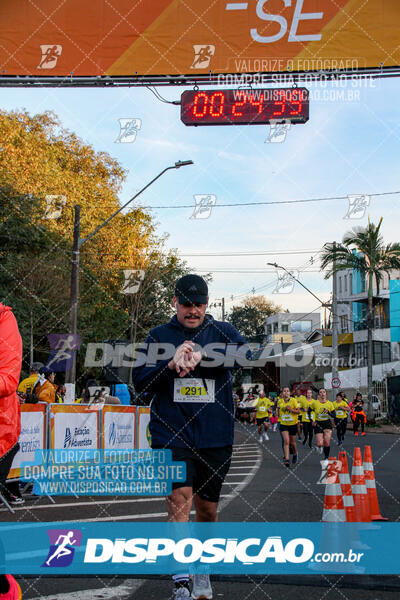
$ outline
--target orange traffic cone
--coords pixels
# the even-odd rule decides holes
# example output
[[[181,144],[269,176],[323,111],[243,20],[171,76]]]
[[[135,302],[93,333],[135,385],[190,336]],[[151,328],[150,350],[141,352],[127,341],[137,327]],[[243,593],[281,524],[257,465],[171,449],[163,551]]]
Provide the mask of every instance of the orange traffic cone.
[[[339,473],[337,469],[337,463],[336,459],[331,457],[328,464],[327,481],[325,489],[324,507],[323,509],[322,522],[346,522],[346,514],[343,502],[341,486],[339,480]]]
[[[367,491],[369,500],[370,508],[370,516],[372,521],[384,521],[388,520],[380,514],[379,504],[377,494],[371,448],[370,446],[365,446],[364,451],[364,461],[363,466]]]
[[[343,497],[343,502],[346,514],[346,522],[356,522],[355,508],[349,471],[346,451],[340,451],[339,454],[339,460],[342,466],[339,475],[339,479],[341,486]]]
[[[359,447],[355,447],[354,452],[351,479],[352,490],[354,501],[356,518],[357,522],[371,522],[369,502],[365,481],[361,451]]]

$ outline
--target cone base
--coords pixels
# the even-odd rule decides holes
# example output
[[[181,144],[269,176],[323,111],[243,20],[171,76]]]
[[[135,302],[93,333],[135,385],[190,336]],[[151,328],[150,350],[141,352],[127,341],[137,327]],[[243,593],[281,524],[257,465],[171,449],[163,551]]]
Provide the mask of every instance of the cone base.
[[[380,515],[371,515],[371,521],[388,521],[388,519],[383,517]]]

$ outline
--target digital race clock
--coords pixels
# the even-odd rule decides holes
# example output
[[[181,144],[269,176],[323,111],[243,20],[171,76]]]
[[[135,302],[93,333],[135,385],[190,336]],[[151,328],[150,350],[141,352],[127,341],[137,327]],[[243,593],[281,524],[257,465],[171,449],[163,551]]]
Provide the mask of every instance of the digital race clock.
[[[181,119],[184,124],[190,126],[208,125],[257,124],[266,124],[271,122],[285,122],[289,121],[294,124],[307,122],[309,118],[309,93],[306,88],[296,88],[252,89],[185,91],[181,97]]]

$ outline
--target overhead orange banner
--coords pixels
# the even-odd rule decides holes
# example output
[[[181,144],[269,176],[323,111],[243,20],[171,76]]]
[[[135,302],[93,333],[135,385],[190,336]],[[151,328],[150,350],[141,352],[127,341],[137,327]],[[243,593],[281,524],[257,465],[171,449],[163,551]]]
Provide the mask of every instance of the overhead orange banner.
[[[210,0],[149,0],[139,2],[128,0],[66,0],[62,3],[51,0],[2,0],[0,4],[0,75],[61,76],[104,76],[181,75],[217,73],[279,72],[328,69],[348,69],[399,66],[400,62],[399,28],[400,18],[400,2],[396,0],[250,0],[246,1]]]

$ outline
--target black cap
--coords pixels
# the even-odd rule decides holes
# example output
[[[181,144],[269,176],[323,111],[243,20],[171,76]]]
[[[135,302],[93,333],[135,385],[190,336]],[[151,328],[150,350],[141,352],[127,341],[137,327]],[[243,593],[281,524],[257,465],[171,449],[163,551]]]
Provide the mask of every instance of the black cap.
[[[198,302],[203,304],[207,304],[208,292],[208,287],[206,281],[200,276],[193,274],[188,274],[179,279],[176,283],[175,290],[175,295],[178,299],[179,304],[190,302]]]

